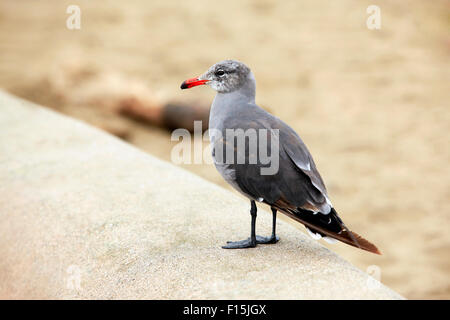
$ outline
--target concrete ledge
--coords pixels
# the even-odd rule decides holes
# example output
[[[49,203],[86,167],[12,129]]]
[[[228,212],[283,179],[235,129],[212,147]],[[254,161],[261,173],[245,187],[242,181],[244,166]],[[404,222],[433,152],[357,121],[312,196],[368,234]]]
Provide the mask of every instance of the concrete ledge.
[[[367,275],[283,221],[279,221],[278,230],[281,240],[276,246],[260,246],[254,249],[229,251],[219,248],[225,241],[247,236],[249,227],[249,204],[238,196],[168,163],[162,162],[103,132],[83,123],[0,92],[0,298],[185,299],[402,299],[400,295],[371,279]],[[270,234],[270,215],[260,209],[257,233]]]

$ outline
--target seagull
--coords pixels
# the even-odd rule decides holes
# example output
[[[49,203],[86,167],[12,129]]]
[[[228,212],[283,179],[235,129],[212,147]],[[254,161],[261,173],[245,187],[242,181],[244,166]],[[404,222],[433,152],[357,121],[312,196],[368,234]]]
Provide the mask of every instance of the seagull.
[[[276,234],[276,219],[278,211],[304,225],[311,236],[316,240],[322,238],[328,242],[340,241],[352,246],[377,254],[381,254],[376,246],[356,233],[349,230],[338,215],[329,198],[326,187],[306,146],[297,133],[286,123],[266,111],[255,103],[256,82],[252,71],[244,63],[234,60],[224,60],[213,65],[201,76],[184,81],[181,85],[181,89],[186,89],[201,85],[208,85],[217,92],[211,107],[209,123],[209,132],[212,154],[216,168],[224,179],[239,192],[250,200],[251,228],[250,238],[239,241],[229,241],[221,248],[228,249],[254,248],[259,244],[276,244],[280,239]],[[256,235],[256,224],[257,210],[256,201],[270,206],[272,213],[272,235],[265,237]]]

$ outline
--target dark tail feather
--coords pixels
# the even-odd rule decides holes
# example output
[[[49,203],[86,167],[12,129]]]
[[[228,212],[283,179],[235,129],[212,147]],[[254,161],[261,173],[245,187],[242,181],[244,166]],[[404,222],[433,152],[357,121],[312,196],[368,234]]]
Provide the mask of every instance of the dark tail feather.
[[[349,230],[344,224],[333,207],[331,211],[328,215],[319,214],[314,214],[310,211],[299,208],[295,209],[277,208],[279,210],[291,218],[303,224],[313,232],[336,239],[349,245],[377,254],[381,255],[381,253],[376,246],[359,235]]]

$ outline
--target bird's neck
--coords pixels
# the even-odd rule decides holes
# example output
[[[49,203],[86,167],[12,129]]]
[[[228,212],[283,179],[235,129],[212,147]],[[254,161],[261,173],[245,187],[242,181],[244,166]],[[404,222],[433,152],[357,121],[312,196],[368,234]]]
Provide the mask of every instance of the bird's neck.
[[[256,86],[254,77],[252,73],[250,73],[245,84],[238,89],[231,92],[223,93],[218,92],[215,97],[210,112],[209,128],[212,129],[212,128],[221,130],[226,119],[236,117],[236,115],[242,112],[243,108],[248,108],[248,105],[255,105],[255,94]]]
[[[255,99],[256,83],[255,78],[252,72],[250,72],[247,77],[247,81],[244,82],[244,84],[234,91],[223,93],[218,92],[216,96],[216,100],[220,100],[225,99],[229,101],[232,101],[236,99],[242,102],[247,103],[255,103]]]

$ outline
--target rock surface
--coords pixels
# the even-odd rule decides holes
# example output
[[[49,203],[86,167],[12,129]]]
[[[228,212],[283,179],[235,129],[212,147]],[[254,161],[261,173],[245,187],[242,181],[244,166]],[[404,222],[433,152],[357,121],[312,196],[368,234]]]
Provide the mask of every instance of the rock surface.
[[[281,241],[275,246],[259,246],[255,249],[229,251],[220,248],[227,240],[236,240],[249,236],[249,202],[188,172],[146,154],[112,136],[83,123],[0,92],[0,290],[0,298],[115,299],[399,299],[403,298],[282,220],[277,226]],[[258,234],[269,234],[271,215],[260,209],[257,227]]]

